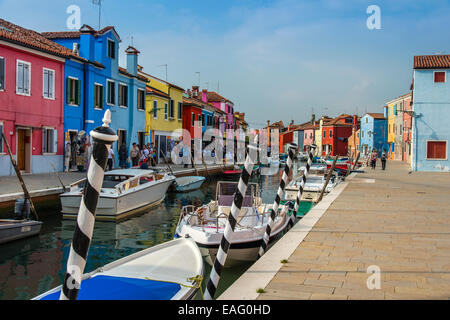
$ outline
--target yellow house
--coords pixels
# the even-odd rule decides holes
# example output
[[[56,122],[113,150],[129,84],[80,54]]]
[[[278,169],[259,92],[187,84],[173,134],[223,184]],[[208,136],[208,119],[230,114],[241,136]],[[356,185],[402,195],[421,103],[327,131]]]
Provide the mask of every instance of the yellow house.
[[[153,142],[157,152],[157,159],[158,163],[163,163],[164,159],[163,154],[168,160],[170,157],[170,153],[175,143],[181,136],[182,122],[183,112],[182,108],[183,104],[183,95],[184,89],[168,82],[155,77],[142,71],[141,67],[138,73],[148,79],[146,91],[146,119],[145,117],[146,142]]]

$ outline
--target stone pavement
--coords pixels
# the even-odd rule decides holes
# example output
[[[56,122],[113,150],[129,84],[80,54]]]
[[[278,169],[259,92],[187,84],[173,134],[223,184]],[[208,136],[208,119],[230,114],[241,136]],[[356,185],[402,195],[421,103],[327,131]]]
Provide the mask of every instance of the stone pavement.
[[[386,171],[382,171],[379,165],[375,171],[369,168],[365,169],[366,173],[358,175],[350,181],[346,188],[327,210],[268,285],[257,299],[450,299],[450,173],[409,173],[409,165],[396,161],[388,161]],[[367,272],[370,265],[380,269],[380,289],[370,290],[366,284],[370,276],[372,286],[377,284],[373,274]]]

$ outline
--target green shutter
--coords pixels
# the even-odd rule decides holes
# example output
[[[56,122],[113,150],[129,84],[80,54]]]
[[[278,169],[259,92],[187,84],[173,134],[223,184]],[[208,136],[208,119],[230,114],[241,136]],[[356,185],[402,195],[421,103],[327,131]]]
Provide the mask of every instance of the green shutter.
[[[77,89],[76,100],[77,98],[76,103],[77,105],[81,105],[81,80],[77,80],[76,86],[77,84],[76,91]]]
[[[100,105],[103,110],[104,106],[104,87],[99,87],[101,88],[100,91]]]
[[[66,81],[66,103],[69,104],[70,104],[70,97],[71,93],[70,82],[70,78],[67,78]]]

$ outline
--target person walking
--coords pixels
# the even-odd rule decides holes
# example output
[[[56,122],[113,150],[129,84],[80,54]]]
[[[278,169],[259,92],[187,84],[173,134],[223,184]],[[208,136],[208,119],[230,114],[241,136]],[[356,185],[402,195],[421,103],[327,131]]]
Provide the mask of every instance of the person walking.
[[[115,161],[115,157],[113,148],[112,147],[109,149],[108,156],[107,164],[108,166],[108,171],[111,171],[113,168]]]
[[[143,145],[143,149],[141,150],[141,154],[140,161],[141,163],[146,162],[149,156],[149,150],[148,150],[146,145]]]
[[[382,170],[385,170],[386,166],[387,158],[386,151],[387,150],[383,149],[383,152],[381,156],[382,168]]]
[[[371,159],[372,169],[374,170],[376,169],[377,153],[374,149],[372,152]]]
[[[71,155],[72,151],[71,144],[70,142],[67,142],[65,146],[65,152],[64,156],[65,162],[65,172],[69,172],[70,166]]]
[[[119,149],[119,164],[120,168],[125,169],[128,167],[127,161],[128,155],[128,150],[127,150],[125,142],[123,142]]]
[[[132,148],[130,151],[130,158],[132,162],[132,166],[138,166],[139,160],[139,156],[140,152],[139,148],[136,143],[133,143]]]

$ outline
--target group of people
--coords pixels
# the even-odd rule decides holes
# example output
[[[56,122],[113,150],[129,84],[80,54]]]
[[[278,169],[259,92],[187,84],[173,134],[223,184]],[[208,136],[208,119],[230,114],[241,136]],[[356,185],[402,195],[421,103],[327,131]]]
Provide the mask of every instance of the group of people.
[[[67,141],[65,145],[64,154],[64,162],[65,172],[69,172],[75,165],[77,167],[78,171],[83,172],[88,170],[92,152],[92,145],[88,136],[83,131],[72,141]]]
[[[141,150],[137,144],[138,143],[133,143],[129,154],[125,142],[120,145],[118,153],[119,155],[119,167],[123,169],[130,167],[130,161],[132,167],[139,167],[143,169],[148,169],[149,166],[156,166],[156,148],[154,147],[154,143],[149,143],[143,145]],[[108,171],[112,170],[115,160],[114,150],[112,148],[109,150],[108,161]]]
[[[376,150],[373,150],[370,155],[371,165],[372,169],[375,170],[376,166],[377,158],[378,158],[378,154]],[[380,157],[380,158],[382,165],[382,170],[385,170],[387,158],[386,152],[383,148],[383,151]]]

